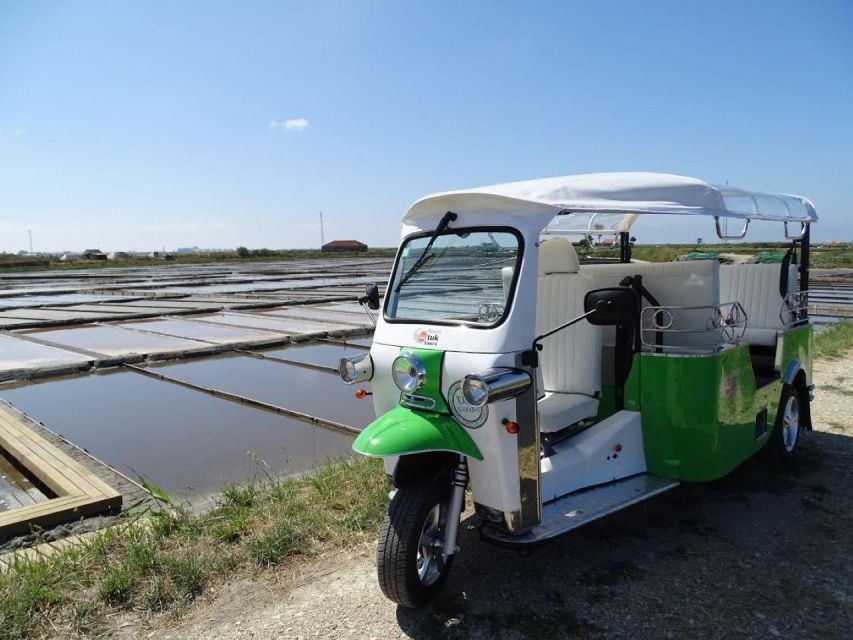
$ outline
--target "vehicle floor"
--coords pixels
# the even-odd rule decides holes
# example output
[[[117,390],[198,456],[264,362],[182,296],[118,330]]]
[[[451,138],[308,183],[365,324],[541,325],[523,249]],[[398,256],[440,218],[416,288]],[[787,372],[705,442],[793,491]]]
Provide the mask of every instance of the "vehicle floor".
[[[760,458],[750,461],[726,479],[711,484],[684,486],[573,532],[525,556],[480,542],[469,515],[461,532],[462,549],[441,597],[433,605],[418,611],[399,609],[383,598],[376,583],[373,547],[367,545],[305,565],[267,573],[220,587],[182,617],[127,622],[118,636],[154,638],[679,638],[846,638],[853,625],[853,417],[853,352],[846,360],[816,364],[817,397],[813,409],[816,431],[806,435],[797,464],[775,472]]]

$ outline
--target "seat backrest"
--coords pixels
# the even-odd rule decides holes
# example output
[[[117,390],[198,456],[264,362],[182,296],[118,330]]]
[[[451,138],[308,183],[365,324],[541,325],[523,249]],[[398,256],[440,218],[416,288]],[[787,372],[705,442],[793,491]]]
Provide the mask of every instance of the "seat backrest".
[[[601,357],[602,329],[584,320],[545,339],[540,354],[540,368],[545,391],[592,394],[601,390]],[[559,237],[540,242],[536,330],[539,335],[583,314],[583,299],[590,286],[589,280],[579,273],[579,263],[575,250],[568,240]]]
[[[734,264],[720,266],[720,298],[722,302],[740,302],[747,315],[747,328],[743,341],[754,344],[774,345],[776,341],[776,331],[785,328],[779,314],[784,300],[780,290],[781,272],[782,266],[778,264]],[[789,265],[787,288],[786,293],[795,293],[798,289],[797,265]]]
[[[590,279],[593,289],[619,286],[620,281],[626,276],[641,275],[646,289],[657,299],[661,306],[692,307],[717,306],[720,302],[720,265],[715,259],[692,261],[656,263],[630,263],[587,265],[581,266],[581,273]],[[665,344],[670,347],[705,348],[714,346],[719,340],[719,336],[712,333],[685,333],[666,333]],[[700,328],[705,326],[705,310],[680,314],[683,322]],[[604,333],[604,344],[611,347],[615,341],[615,329],[608,326]],[[654,341],[654,335],[645,334],[645,341]],[[643,299],[643,308],[650,305]],[[708,309],[707,314],[710,319],[711,313]]]

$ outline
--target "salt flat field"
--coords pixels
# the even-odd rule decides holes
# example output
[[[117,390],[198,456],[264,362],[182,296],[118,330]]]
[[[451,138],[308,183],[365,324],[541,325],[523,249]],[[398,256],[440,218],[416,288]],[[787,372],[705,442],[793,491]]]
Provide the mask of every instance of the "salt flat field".
[[[373,418],[372,402],[354,399],[353,389],[342,384],[335,371],[339,357],[367,351],[374,324],[357,302],[368,282],[384,286],[391,265],[388,259],[349,258],[287,262],[180,265],[151,268],[107,268],[65,272],[11,273],[0,276],[0,397],[45,427],[131,479],[146,478],[177,497],[193,498],[259,474],[282,475],[311,469],[331,459],[349,455],[353,435]],[[0,508],[8,509],[46,499],[11,456],[0,447]]]

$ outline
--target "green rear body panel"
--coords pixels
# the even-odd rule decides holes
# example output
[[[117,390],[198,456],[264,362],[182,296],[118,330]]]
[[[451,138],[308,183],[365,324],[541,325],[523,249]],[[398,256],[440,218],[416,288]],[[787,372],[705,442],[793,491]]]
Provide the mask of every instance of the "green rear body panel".
[[[354,441],[353,448],[356,452],[372,457],[383,457],[434,451],[447,451],[459,453],[480,460],[484,459],[481,452],[466,431],[451,416],[429,412],[417,411],[402,407],[398,407],[384,414],[365,428]]]
[[[783,387],[781,378],[757,389],[748,349],[746,344],[719,353],[693,356],[642,354],[635,358],[631,374],[639,373],[639,395],[646,460],[650,472],[661,476],[688,481],[708,481],[722,477],[753,455],[766,444],[773,427]],[[808,325],[787,331],[784,336],[781,374],[785,374],[792,362],[799,361],[810,383],[812,328]],[[767,409],[767,429],[761,432],[756,425],[758,415]],[[626,387],[626,409],[630,393]]]

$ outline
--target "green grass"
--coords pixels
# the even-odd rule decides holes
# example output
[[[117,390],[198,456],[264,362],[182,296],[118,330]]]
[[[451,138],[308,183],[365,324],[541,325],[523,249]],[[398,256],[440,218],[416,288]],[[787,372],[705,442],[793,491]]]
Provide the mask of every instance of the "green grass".
[[[0,640],[108,634],[118,613],[131,610],[144,615],[164,611],[179,611],[211,586],[238,572],[259,571],[334,548],[345,547],[373,537],[387,505],[387,481],[380,462],[361,458],[348,462],[333,462],[307,478],[280,482],[268,478],[258,479],[244,487],[226,486],[217,507],[204,515],[191,515],[167,504],[162,511],[151,515],[150,526],[118,527],[102,531],[90,542],[35,561],[21,560],[7,572],[0,572]]]
[[[853,322],[849,321],[844,321],[835,324],[827,328],[823,331],[815,335],[814,344],[814,356],[817,358],[828,359],[837,359],[845,357],[853,347]]]

